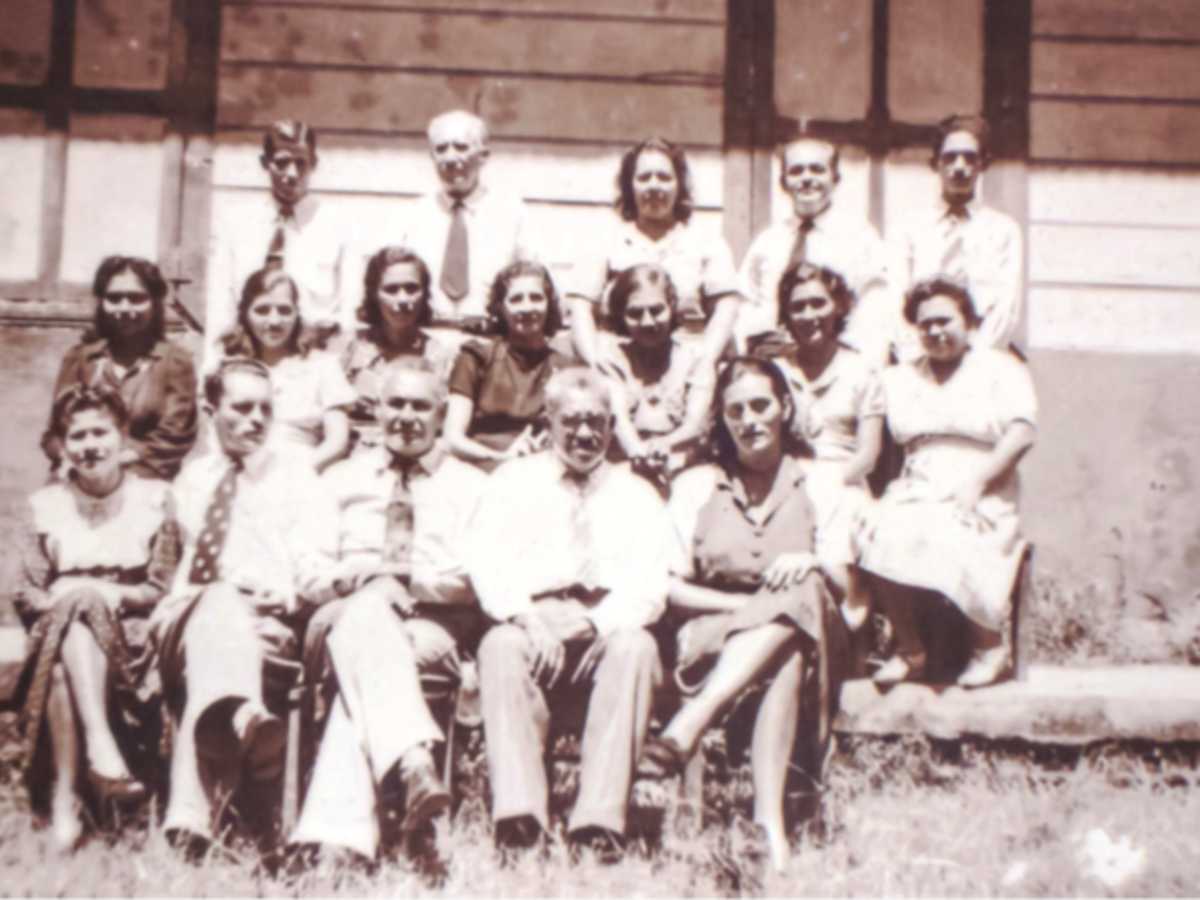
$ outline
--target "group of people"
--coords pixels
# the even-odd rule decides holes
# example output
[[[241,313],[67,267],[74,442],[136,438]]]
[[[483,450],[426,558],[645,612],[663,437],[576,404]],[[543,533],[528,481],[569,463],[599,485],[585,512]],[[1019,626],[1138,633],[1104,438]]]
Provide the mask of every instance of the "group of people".
[[[99,814],[145,800],[170,737],[165,829],[184,846],[219,838],[226,816],[279,786],[287,734],[281,704],[297,682],[320,694],[323,719],[291,843],[346,848],[368,858],[398,840],[416,854],[451,799],[434,759],[446,735],[429,702],[429,681],[454,684],[477,667],[496,845],[514,850],[539,844],[550,827],[545,749],[550,734],[581,723],[579,791],[566,826],[570,841],[612,857],[624,845],[633,782],[681,774],[705,732],[751,693],[758,707],[749,741],[757,821],[775,866],[787,865],[784,787],[798,744],[825,740],[850,632],[882,611],[895,634],[872,676],[882,687],[922,676],[930,654],[919,623],[922,607],[949,601],[969,623],[970,658],[957,680],[976,687],[1001,678],[1010,662],[1006,621],[1024,546],[1017,523],[1017,462],[1034,441],[1036,402],[1027,366],[1009,346],[1020,311],[1021,234],[1012,220],[980,203],[976,186],[988,161],[986,123],[961,115],[944,121],[931,159],[943,189],[938,213],[888,251],[871,225],[834,215],[838,148],[808,135],[780,147],[781,181],[794,210],[756,238],[739,272],[726,243],[693,223],[687,158],[677,145],[652,137],[623,154],[612,233],[584,236],[573,283],[558,286],[524,224],[521,204],[484,179],[488,131],[478,117],[458,110],[434,118],[427,135],[440,186],[414,208],[408,230],[367,255],[345,240],[307,184],[318,158],[314,131],[291,120],[272,125],[262,143],[273,208],[215,231],[203,365],[165,334],[166,282],[152,261],[110,256],[95,273],[95,326],[62,362],[44,442],[52,474],[29,498],[16,606],[30,632],[22,719],[34,799],[64,849],[81,840],[85,808]],[[879,496],[868,485],[894,446],[903,463]]]

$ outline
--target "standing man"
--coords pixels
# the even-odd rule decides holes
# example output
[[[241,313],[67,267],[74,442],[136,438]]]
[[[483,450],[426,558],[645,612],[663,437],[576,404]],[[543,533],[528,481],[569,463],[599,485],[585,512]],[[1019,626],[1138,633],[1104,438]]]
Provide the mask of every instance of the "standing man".
[[[1020,226],[1011,217],[983,203],[979,196],[979,181],[989,162],[990,129],[986,121],[979,116],[952,115],[941,122],[932,149],[931,167],[938,173],[941,191],[939,202],[928,214],[913,221],[901,237],[902,273],[908,284],[940,274],[966,283],[982,322],[974,341],[992,348],[1006,348],[1014,340],[1023,314],[1023,244]]]
[[[840,179],[840,150],[828,141],[805,135],[779,147],[778,156],[781,166],[781,186],[793,202],[791,215],[770,225],[754,239],[743,262],[741,273],[750,302],[743,305],[735,332],[741,343],[757,335],[772,333],[766,340],[786,346],[790,339],[778,326],[779,300],[777,294],[782,275],[791,265],[802,260],[834,270],[845,279],[857,298],[842,338],[874,362],[882,363],[886,358],[891,335],[900,317],[899,304],[890,289],[886,250],[874,226],[865,219],[834,208],[834,191]]]
[[[526,245],[524,201],[490,183],[481,175],[489,155],[487,126],[481,118],[462,109],[440,114],[430,122],[427,133],[430,152],[440,183],[438,190],[421,198],[410,213],[401,243],[413,248],[428,265],[431,275],[431,305],[435,324],[470,333],[480,333],[486,320],[488,292],[497,273],[515,260],[534,258]]]
[[[484,611],[498,623],[485,635],[479,650],[482,707],[497,843],[504,848],[536,844],[548,825],[548,790],[544,751],[551,723],[587,708],[582,732],[579,789],[568,831],[573,844],[595,846],[606,859],[618,854],[623,846],[631,784],[648,725],[653,690],[662,678],[656,645],[646,627],[658,619],[665,606],[673,533],[663,502],[647,481],[604,459],[612,434],[613,417],[606,382],[592,370],[577,366],[555,372],[545,387],[553,450],[511,461],[492,473],[475,522],[469,571]]]
[[[431,673],[456,682],[460,673],[459,647],[478,634],[481,617],[459,554],[468,541],[468,526],[487,476],[480,470],[449,455],[438,439],[446,408],[447,387],[428,360],[401,356],[385,369],[378,410],[385,444],[354,456],[331,468],[322,479],[337,508],[338,562],[330,577],[332,599],[309,622],[305,656],[310,663],[327,655],[337,687],[294,842],[347,847],[367,857],[375,857],[382,829],[377,815],[394,806],[403,811],[402,833],[419,839],[430,821],[448,806],[450,798],[435,769],[431,750],[445,739],[423,697],[420,674]],[[424,849],[419,841],[409,841],[410,853]]]
[[[347,218],[310,193],[309,180],[318,163],[316,133],[307,124],[290,119],[273,123],[263,135],[260,163],[270,179],[271,197],[258,199],[251,206],[231,209],[226,216],[214,217],[205,326],[206,368],[211,368],[220,336],[235,325],[237,304],[247,277],[267,265],[284,269],[300,287],[299,309],[303,322],[331,334],[335,326],[345,335],[353,335],[356,309],[361,298],[364,263]]]
[[[259,361],[235,357],[224,360],[205,381],[205,410],[213,417],[216,449],[186,465],[172,488],[184,548],[172,590],[152,614],[151,631],[157,645],[166,701],[179,722],[170,766],[170,795],[163,828],[180,836],[210,839],[219,832],[216,820],[222,801],[245,781],[274,782],[283,768],[284,724],[265,705],[289,687],[297,670],[298,649],[295,625],[302,598],[312,596],[322,575],[333,563],[332,515],[322,507],[320,486],[312,467],[302,460],[279,454],[265,442],[272,420],[272,395],[269,370]]]

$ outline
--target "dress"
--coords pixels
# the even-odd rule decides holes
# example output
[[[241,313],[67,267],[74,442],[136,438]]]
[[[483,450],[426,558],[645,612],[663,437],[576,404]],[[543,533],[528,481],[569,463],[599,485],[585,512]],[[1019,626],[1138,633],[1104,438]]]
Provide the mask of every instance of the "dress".
[[[108,658],[117,714],[111,717],[126,751],[134,744],[151,753],[157,749],[156,721],[147,703],[154,691],[143,680],[146,643],[145,615],[114,615],[101,597],[83,585],[64,589],[68,578],[91,578],[123,585],[125,594],[150,607],[161,596],[172,578],[179,554],[179,539],[172,513],[169,486],[161,480],[126,474],[119,487],[105,498],[92,498],[70,482],[55,482],[37,490],[30,497],[18,534],[21,568],[13,602],[29,630],[28,657],[22,679],[25,697],[22,715],[24,745],[31,765],[44,765],[46,761],[35,759],[49,747],[41,737],[50,675],[69,625],[77,621],[87,625]]]
[[[863,419],[884,414],[883,395],[877,372],[857,350],[841,345],[820,376],[810,382],[801,368],[786,357],[775,357],[774,362],[787,378],[796,407],[793,431],[812,449],[814,458],[806,462],[808,477],[806,484],[816,517],[817,553],[824,564],[843,566],[853,562],[851,531],[860,511],[870,498],[864,486],[843,484],[845,466],[858,449],[858,429]]]
[[[710,402],[716,379],[715,369],[707,362],[699,343],[682,340],[678,334],[672,336],[670,358],[667,370],[656,382],[642,380],[635,371],[631,351],[631,339],[601,335],[598,368],[614,382],[621,402],[627,406],[633,426],[642,438],[670,433],[684,421],[690,396],[694,392],[701,392]]]
[[[312,452],[320,443],[323,435],[322,421],[325,414],[334,409],[349,409],[358,399],[357,393],[347,379],[336,357],[325,351],[314,350],[304,355],[296,354],[286,357],[271,368],[274,417],[271,432],[271,440],[274,446]]]
[[[463,345],[450,376],[449,391],[468,398],[473,402],[473,414],[467,435],[492,449],[505,450],[527,426],[539,423],[544,412],[544,388],[551,374],[573,362],[568,356],[547,346],[533,351],[517,349],[506,340],[501,339],[490,343],[470,341]]]
[[[357,393],[357,399],[348,411],[356,449],[378,446],[381,441],[380,429],[376,417],[379,391],[381,387],[380,373],[390,360],[407,355],[419,356],[427,360],[434,368],[438,379],[444,383],[448,381],[455,357],[454,351],[434,333],[420,332],[417,343],[411,352],[407,351],[389,357],[370,336],[368,329],[360,329],[356,336],[342,351],[340,361],[346,378]]]
[[[192,357],[187,349],[166,339],[156,342],[147,353],[126,370],[114,362],[107,340],[98,339],[77,344],[66,353],[55,383],[54,398],[76,384],[108,388],[120,394],[130,414],[127,445],[138,453],[139,460],[130,467],[132,471],[145,477],[171,479],[177,474],[184,458],[192,448],[197,436],[196,375]],[[56,440],[51,440],[46,449],[52,456],[60,453]]]
[[[990,453],[1009,426],[1020,420],[1036,427],[1037,403],[1028,367],[1006,352],[981,348],[968,350],[954,374],[942,385],[934,380],[926,358],[887,369],[882,376],[887,424],[905,454],[903,471],[875,504],[865,511],[854,535],[861,568],[895,582],[940,592],[971,618],[988,628],[1002,629],[1009,613],[1011,592],[1026,545],[1018,532],[1018,477],[1015,470],[990,487],[972,513],[960,513],[945,497],[968,472]]]

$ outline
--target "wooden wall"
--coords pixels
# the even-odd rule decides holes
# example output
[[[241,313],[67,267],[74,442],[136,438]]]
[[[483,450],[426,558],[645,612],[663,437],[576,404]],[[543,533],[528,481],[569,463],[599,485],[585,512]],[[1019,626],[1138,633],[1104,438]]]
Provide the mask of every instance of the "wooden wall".
[[[1196,352],[1200,347],[1200,90],[1200,3],[1182,0],[1035,0],[1032,55],[1030,210],[1031,339],[1039,346],[1139,352]]]

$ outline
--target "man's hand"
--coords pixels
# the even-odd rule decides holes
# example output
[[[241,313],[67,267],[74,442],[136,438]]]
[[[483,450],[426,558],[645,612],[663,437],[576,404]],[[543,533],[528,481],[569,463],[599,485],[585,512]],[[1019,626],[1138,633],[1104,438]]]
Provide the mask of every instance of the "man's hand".
[[[579,684],[590,678],[596,667],[603,656],[606,648],[605,638],[597,633],[592,625],[593,639],[584,653],[571,677],[571,684]]]
[[[769,591],[778,591],[783,590],[793,584],[798,584],[813,570],[818,567],[818,563],[813,553],[783,553],[774,560],[763,574],[763,584]]]
[[[547,688],[552,688],[562,671],[565,658],[565,648],[563,643],[551,630],[538,612],[531,611],[514,617],[512,621],[525,631],[531,646],[532,678]]]

